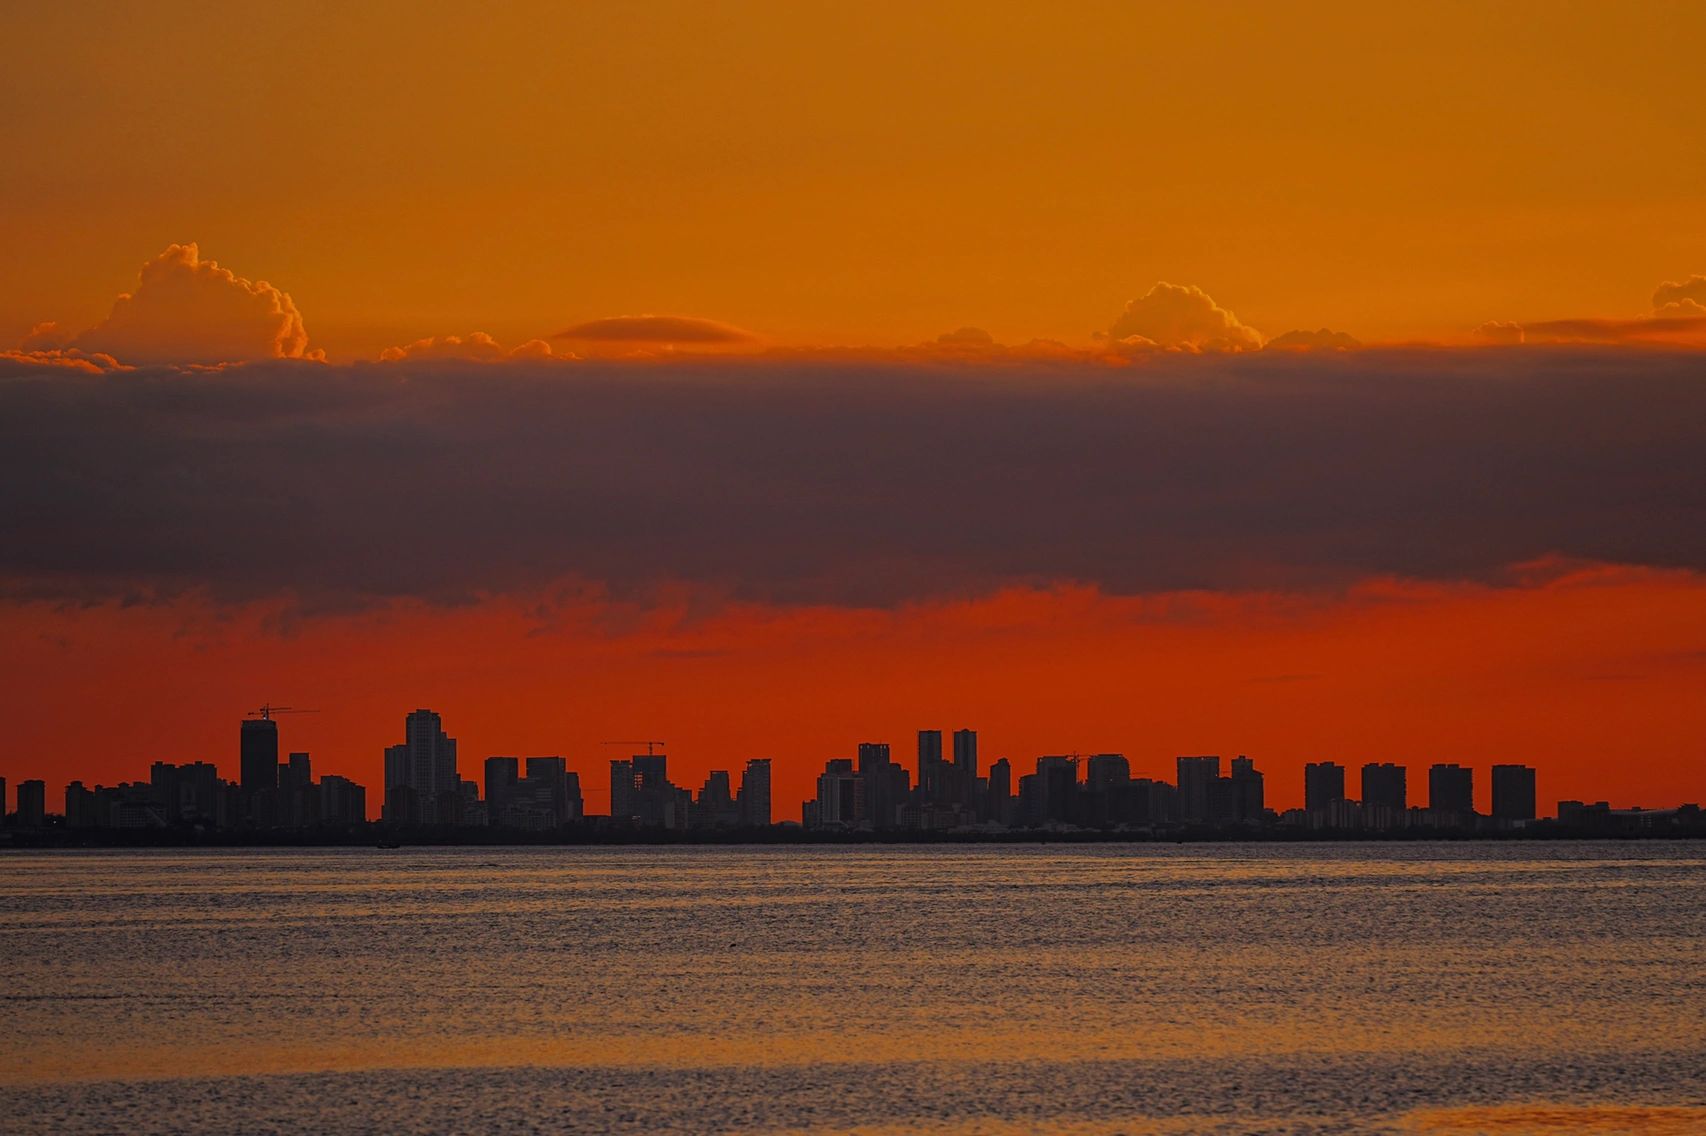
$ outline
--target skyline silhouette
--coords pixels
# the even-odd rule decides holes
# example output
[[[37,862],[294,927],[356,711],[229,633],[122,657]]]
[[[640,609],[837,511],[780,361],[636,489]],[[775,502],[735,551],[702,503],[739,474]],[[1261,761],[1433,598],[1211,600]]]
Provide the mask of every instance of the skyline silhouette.
[[[828,759],[808,796],[787,816],[774,810],[771,757],[748,759],[735,785],[728,770],[712,769],[696,791],[671,781],[665,742],[644,742],[647,752],[608,760],[607,809],[587,809],[580,776],[561,755],[493,755],[482,759],[480,780],[462,776],[457,743],[434,710],[419,708],[405,716],[402,742],[386,747],[381,759],[378,821],[369,815],[367,787],[339,774],[314,775],[310,752],[292,751],[281,760],[278,707],[265,707],[239,724],[236,782],[222,779],[215,762],[152,763],[148,781],[89,786],[75,778],[65,785],[63,813],[50,813],[43,779],[23,779],[6,825],[18,832],[109,830],[250,833],[423,833],[474,830],[612,838],[786,829],[812,833],[987,837],[1008,833],[1085,831],[1146,838],[1210,833],[1247,838],[1304,833],[1533,835],[1643,833],[1685,834],[1703,830],[1698,803],[1613,809],[1607,800],[1558,799],[1555,809],[1542,811],[1537,768],[1512,761],[1487,767],[1491,806],[1476,811],[1477,769],[1457,761],[1426,765],[1426,800],[1410,794],[1409,766],[1387,760],[1360,764],[1360,792],[1349,795],[1346,764],[1324,760],[1304,764],[1302,807],[1274,809],[1267,802],[1267,777],[1252,758],[1238,754],[1223,771],[1220,755],[1178,755],[1172,781],[1135,772],[1123,752],[1039,754],[1030,773],[1018,774],[1007,756],[980,765],[979,735],[974,729],[956,729],[945,752],[943,730],[919,729],[912,766],[893,760],[888,742],[858,742],[855,757]],[[0,814],[5,814],[6,780],[0,777]]]

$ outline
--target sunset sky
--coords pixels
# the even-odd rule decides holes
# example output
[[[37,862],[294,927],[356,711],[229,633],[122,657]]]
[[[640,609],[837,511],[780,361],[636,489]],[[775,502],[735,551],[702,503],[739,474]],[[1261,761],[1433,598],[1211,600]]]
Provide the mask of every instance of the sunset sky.
[[[234,777],[238,719],[266,700],[320,710],[282,720],[282,745],[366,784],[376,813],[382,754],[416,705],[440,710],[471,778],[487,754],[565,754],[600,812],[611,739],[663,738],[679,784],[757,756],[776,759],[778,817],[792,817],[824,761],[883,739],[910,765],[916,729],[978,727],[986,758],[1122,750],[1138,772],[1169,776],[1177,753],[1250,754],[1268,774],[1270,804],[1299,804],[1305,760],[1536,764],[1543,812],[1568,796],[1661,806],[1706,797],[1706,9],[1697,4],[1163,5],[504,5],[492,10],[376,4],[41,5],[0,16],[12,52],[0,74],[0,484],[0,777],[92,781],[144,778],[151,760],[213,760]]]

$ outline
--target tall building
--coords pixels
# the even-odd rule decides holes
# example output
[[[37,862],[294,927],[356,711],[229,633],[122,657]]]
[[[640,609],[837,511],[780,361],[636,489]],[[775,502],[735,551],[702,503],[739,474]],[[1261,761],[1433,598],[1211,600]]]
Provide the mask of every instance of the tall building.
[[[578,772],[569,771],[564,774],[566,810],[565,819],[566,823],[579,823],[585,819],[585,808]]]
[[[1534,768],[1518,764],[1495,764],[1491,771],[1492,815],[1496,820],[1517,822],[1534,820],[1537,815],[1536,788],[1536,776]]]
[[[92,811],[93,795],[81,780],[72,780],[67,785],[65,793],[65,807],[64,811],[67,827],[72,828],[93,827],[94,819]]]
[[[269,717],[242,720],[240,738],[240,786],[247,795],[277,787],[278,744],[277,723]]]
[[[1049,755],[1038,758],[1034,778],[1036,824],[1065,824],[1078,822],[1079,790],[1079,758],[1075,755]]]
[[[1328,811],[1337,803],[1345,800],[1345,770],[1342,765],[1332,762],[1312,762],[1306,764],[1304,772],[1305,810],[1312,813]]]
[[[484,786],[487,809],[488,825],[500,827],[509,826],[508,812],[515,800],[519,779],[519,760],[513,756],[489,756],[484,763]]]
[[[771,759],[752,759],[747,762],[742,774],[736,800],[741,825],[745,827],[769,827],[772,818],[771,783]]]
[[[579,802],[578,775],[575,779],[575,801],[571,803],[569,776],[564,758],[556,756],[527,757],[525,764],[525,776],[518,788],[535,810],[544,813],[542,828],[554,829],[580,819],[578,815]],[[488,813],[491,806],[488,798]]]
[[[973,807],[978,777],[978,743],[977,732],[972,729],[958,729],[952,736],[954,792],[958,804],[969,809]]]
[[[1361,795],[1364,808],[1385,808],[1401,813],[1407,809],[1407,773],[1405,767],[1392,763],[1366,763],[1361,768]]]
[[[313,780],[311,772],[311,755],[306,752],[294,752],[289,754],[287,762],[280,766],[280,785],[295,788],[305,788],[311,785]]]
[[[1187,823],[1205,823],[1210,819],[1216,782],[1220,776],[1220,758],[1216,755],[1199,756],[1179,756],[1176,760],[1177,790],[1179,819]]]
[[[643,827],[684,828],[688,822],[692,796],[687,790],[674,786],[668,779],[666,754],[649,753],[633,756],[625,761],[611,761],[611,815],[614,819],[626,820]]]
[[[1429,810],[1438,813],[1451,814],[1467,818],[1474,813],[1473,800],[1473,770],[1456,764],[1438,763],[1429,768]]]
[[[216,768],[212,763],[196,762],[178,765],[157,761],[150,767],[150,784],[153,798],[162,808],[164,817],[168,823],[187,821],[205,824],[219,823],[221,787]]]
[[[405,742],[386,750],[385,819],[391,823],[410,824],[453,824],[460,808],[461,792],[457,766],[456,741],[444,732],[440,715],[428,709],[416,709],[405,718]]]
[[[989,767],[985,798],[984,819],[999,824],[1006,825],[1012,823],[1012,767],[1007,758],[1000,758]]]
[[[855,771],[853,761],[849,759],[834,759],[827,763],[824,772],[818,776],[814,801],[808,802],[804,812],[805,826],[816,828],[851,828],[858,825],[862,811],[861,779]]]
[[[614,820],[631,820],[635,816],[634,797],[636,787],[633,763],[626,759],[611,759],[609,776],[610,817]]]
[[[17,804],[16,817],[18,825],[25,828],[41,828],[45,822],[45,782],[38,779],[31,779],[20,782],[17,789]]]
[[[320,821],[326,825],[344,827],[365,824],[367,819],[364,787],[339,775],[326,775],[320,779]]]
[[[1130,783],[1130,763],[1123,754],[1104,753],[1090,756],[1087,763],[1086,790],[1092,793],[1099,793]]]
[[[887,829],[895,826],[899,809],[906,791],[904,771],[891,760],[889,744],[884,743],[859,743],[857,750],[857,774],[861,783],[857,821],[861,826],[876,829]],[[931,767],[939,771],[941,764],[941,735],[939,731],[920,731],[920,761],[924,761],[926,732],[935,738],[935,754]]]
[[[7,802],[7,782],[5,778],[0,777],[0,823],[3,823],[5,817],[8,813]]]
[[[917,736],[917,754],[918,786],[923,805],[929,806],[947,803],[947,785],[948,775],[943,758],[943,738],[941,730],[919,730]]]
[[[1233,821],[1240,823],[1258,823],[1265,819],[1265,790],[1263,774],[1255,768],[1253,760],[1241,754],[1231,761],[1230,779],[1232,794],[1231,809]]]
[[[711,770],[693,803],[691,818],[694,827],[717,829],[736,827],[741,822],[729,773],[725,770]]]

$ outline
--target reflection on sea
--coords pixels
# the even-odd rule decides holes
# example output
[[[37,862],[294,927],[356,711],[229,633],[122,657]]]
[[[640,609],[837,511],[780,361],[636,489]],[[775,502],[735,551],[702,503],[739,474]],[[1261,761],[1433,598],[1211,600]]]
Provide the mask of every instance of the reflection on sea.
[[[583,1130],[589,1131],[1062,1132],[1531,1134],[1706,1131],[1706,850],[1692,845],[1500,845],[345,850],[9,855],[0,860],[0,945],[8,970],[0,1044],[0,1115],[33,1117],[21,1131],[226,1131],[284,1117],[327,1131]]]

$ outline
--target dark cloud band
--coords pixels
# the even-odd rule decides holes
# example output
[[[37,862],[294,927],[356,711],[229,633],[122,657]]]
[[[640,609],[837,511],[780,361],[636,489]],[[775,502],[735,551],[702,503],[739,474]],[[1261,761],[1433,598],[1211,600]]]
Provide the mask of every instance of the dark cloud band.
[[[0,574],[27,593],[85,599],[198,586],[234,600],[288,590],[320,602],[407,595],[449,602],[578,576],[627,591],[683,580],[766,601],[880,604],[974,592],[1009,582],[1086,581],[1116,592],[1187,588],[1331,588],[1374,573],[1434,579],[1497,578],[1509,565],[1547,555],[1706,569],[1706,360],[1697,354],[1555,349],[1158,357],[1146,366],[971,367],[730,359],[660,365],[574,364],[319,366],[275,362],[204,375],[145,370],[122,375],[26,372],[0,381]]]

